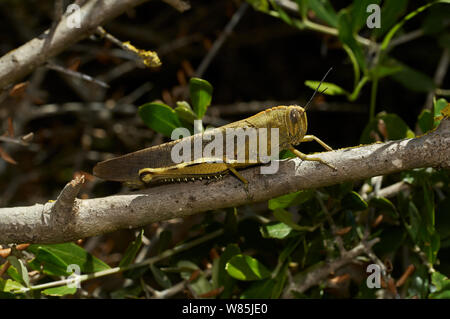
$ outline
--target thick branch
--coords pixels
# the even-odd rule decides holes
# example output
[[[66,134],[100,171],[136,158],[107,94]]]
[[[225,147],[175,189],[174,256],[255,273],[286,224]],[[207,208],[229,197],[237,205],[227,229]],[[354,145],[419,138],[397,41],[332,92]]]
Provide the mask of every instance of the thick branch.
[[[73,15],[78,13],[75,12],[70,15],[63,15],[57,26],[50,33],[49,29],[42,34],[0,58],[0,89],[4,88],[16,82],[44,63],[50,58],[58,54],[75,43],[88,36],[94,32],[98,26],[103,24],[108,20],[113,19],[127,10],[149,0],[90,0],[80,9],[80,28],[74,27],[72,23],[68,23],[68,21],[73,21]]]
[[[387,142],[323,153],[319,156],[338,169],[335,171],[320,163],[294,159],[279,161],[279,171],[275,174],[260,175],[260,167],[253,167],[242,171],[242,175],[250,181],[247,193],[240,181],[233,176],[228,176],[222,180],[205,185],[204,181],[191,182],[187,184],[171,184],[154,187],[138,192],[93,199],[75,201],[76,213],[70,220],[70,228],[53,227],[48,218],[55,203],[37,204],[33,206],[0,209],[0,243],[49,243],[64,242],[113,231],[122,228],[132,228],[158,221],[185,216],[205,211],[246,204],[261,201],[302,189],[321,187],[353,180],[357,180],[422,167],[433,167],[450,168],[450,119],[445,118],[439,128],[431,133],[418,138]]]

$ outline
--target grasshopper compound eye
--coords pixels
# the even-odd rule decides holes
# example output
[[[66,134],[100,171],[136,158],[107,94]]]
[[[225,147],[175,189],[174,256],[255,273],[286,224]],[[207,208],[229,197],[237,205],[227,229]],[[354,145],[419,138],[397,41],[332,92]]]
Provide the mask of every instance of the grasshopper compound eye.
[[[289,116],[290,120],[293,123],[291,124],[296,124],[300,119],[300,114],[298,110],[296,109],[292,109],[290,112]]]

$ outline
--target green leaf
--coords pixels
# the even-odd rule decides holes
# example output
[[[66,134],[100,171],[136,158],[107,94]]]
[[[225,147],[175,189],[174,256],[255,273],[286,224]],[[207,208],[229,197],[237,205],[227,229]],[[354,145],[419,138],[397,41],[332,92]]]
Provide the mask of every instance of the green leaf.
[[[346,52],[349,57],[353,67],[354,75],[354,87],[353,92],[348,95],[348,99],[351,101],[355,101],[358,96],[360,91],[365,84],[369,79],[367,76],[364,76],[363,79],[360,79],[360,69],[359,64],[356,57],[351,48],[347,45],[343,43],[342,46],[343,48]]]
[[[119,264],[119,267],[125,267],[131,264],[136,256],[142,244],[142,238],[144,233],[144,229],[141,229],[141,230],[134,241],[130,243],[130,244],[125,252],[123,257]]]
[[[50,252],[56,256],[60,259],[67,265],[75,264],[79,266],[82,273],[90,273],[108,269],[111,269],[108,265],[99,259],[95,257],[89,253],[81,247],[73,243],[64,243],[62,244],[54,244],[44,245],[38,244],[30,245],[27,250],[37,255],[39,248],[44,249]]]
[[[272,297],[272,293],[274,289],[276,282],[274,279],[266,279],[264,280],[255,282],[241,294],[240,299],[268,299]]]
[[[111,292],[110,295],[112,299],[138,298],[142,291],[142,286],[140,285],[131,285]]]
[[[284,262],[283,265],[274,279],[275,281],[275,285],[272,290],[272,293],[271,298],[274,299],[278,299],[282,293],[287,279],[287,272],[289,264],[288,262]]]
[[[281,152],[280,150],[279,156],[280,161],[282,159],[294,158],[298,157],[289,150],[283,150]]]
[[[350,50],[352,51],[361,70],[366,70],[366,66],[365,57],[362,48],[355,38],[356,34],[352,31],[352,18],[348,10],[343,9],[339,13],[338,18],[338,22],[339,38],[343,43],[347,45]]]
[[[334,199],[341,199],[353,190],[354,186],[352,182],[345,182],[339,184],[328,186],[324,188],[329,196]]]
[[[1,285],[3,285],[2,290],[3,292],[18,293],[22,293],[25,288],[22,284],[16,281],[9,279],[8,279]]]
[[[350,94],[347,91],[335,84],[327,82],[322,82],[321,89],[326,91],[323,91],[323,94],[328,95],[346,95]],[[316,90],[318,86],[320,83],[320,81],[316,81],[307,80],[304,84],[310,88],[314,90]]]
[[[293,222],[291,213],[281,208],[276,208],[278,209],[274,210],[274,215],[277,220],[282,222],[289,226],[290,227],[295,230],[302,231],[309,231],[309,232],[313,231],[318,227],[314,226],[301,226]]]
[[[417,208],[413,202],[408,202],[407,211],[409,218],[409,223],[408,225],[405,221],[405,227],[414,242],[417,242],[422,223],[422,220],[419,212]]]
[[[303,190],[292,193],[291,193],[274,198],[269,200],[268,205],[270,210],[274,210],[280,208],[285,208],[287,207],[300,205],[306,202],[311,199],[314,195],[314,191],[312,190]]]
[[[448,102],[443,98],[441,98],[434,103],[434,127],[437,127],[440,123],[442,115],[442,112],[448,104]]]
[[[349,193],[342,199],[342,206],[348,209],[359,211],[361,210],[365,210],[368,206],[367,202],[357,193],[357,192],[353,191]]]
[[[395,74],[403,70],[404,66],[399,62],[396,60],[392,58],[383,58],[381,62],[373,69],[371,70],[372,74],[372,76],[376,76],[378,79]]]
[[[66,285],[62,286],[61,286],[49,288],[42,291],[41,292],[42,294],[50,296],[57,296],[72,295],[76,293],[77,289],[76,287],[72,287],[70,288]]]
[[[352,21],[352,32],[355,33],[359,31],[366,23],[367,18],[369,14],[367,11],[367,7],[371,4],[378,4],[382,1],[380,0],[356,0],[358,1],[353,1],[352,7],[350,13],[351,13]]]
[[[282,222],[278,222],[280,223],[271,223],[264,225],[260,227],[260,231],[263,238],[271,238],[282,239],[286,237],[291,233],[292,229],[291,227]]]
[[[429,226],[429,232],[434,231],[435,221],[435,211],[434,196],[434,192],[432,187],[430,183],[424,183],[422,186],[424,197],[424,204],[422,210],[423,216],[425,217],[425,221],[428,228]]]
[[[23,282],[23,281],[19,273],[16,269],[15,267],[10,266],[9,268],[8,266],[7,273],[9,277],[11,277],[12,280],[19,282]]]
[[[402,67],[401,70],[391,75],[393,79],[401,84],[408,89],[413,91],[420,92],[426,92],[433,91],[436,87],[432,78],[425,74],[419,71],[399,63]]]
[[[425,34],[430,35],[435,35],[442,31],[446,30],[448,23],[448,18],[450,15],[450,5],[440,4],[434,6],[428,10],[427,14],[424,20],[421,28]]]
[[[153,264],[151,264],[150,267],[152,273],[156,281],[162,288],[167,289],[171,287],[173,285],[172,284],[169,278],[166,273],[165,273]]]
[[[432,115],[430,110],[426,109],[423,109],[418,118],[418,124],[423,134],[433,129],[433,124],[434,120],[433,115]]]
[[[0,277],[0,299],[15,299],[16,296],[13,296],[15,295],[9,292],[6,292],[4,291],[6,283],[6,280],[5,280]],[[11,280],[10,278],[9,280]]]
[[[291,239],[289,242],[280,254],[278,258],[278,262],[280,263],[284,263],[288,257],[292,254],[299,244],[303,241],[304,237],[305,236],[298,236],[298,237]]]
[[[197,118],[196,115],[191,108],[189,104],[185,101],[176,102],[177,106],[175,109],[175,113],[176,111],[178,118],[184,123],[182,124],[187,124],[184,126],[192,125],[194,121]]]
[[[30,261],[29,265],[32,269],[36,270],[40,270],[42,265],[42,273],[53,276],[66,276],[71,275],[67,271],[67,266],[69,265],[49,249],[45,247],[38,247],[37,254],[35,251],[34,253],[36,257],[31,261]]]
[[[397,140],[405,138],[411,138],[415,136],[414,132],[410,129],[407,125],[398,115],[389,113],[381,112],[374,119],[368,123],[363,131],[360,141],[363,144],[368,144],[372,143],[376,141],[373,135],[375,132],[381,139],[385,138],[389,140]],[[380,133],[380,126],[383,126],[385,129]],[[384,136],[385,133],[388,136]],[[379,124],[383,123],[383,125]]]
[[[450,299],[450,284],[447,284],[445,287],[445,289],[431,293],[429,296],[430,299]]]
[[[177,263],[177,267],[180,273],[180,275],[184,280],[188,280],[193,272],[200,269],[196,264],[190,261],[184,260],[182,260]]]
[[[219,263],[218,282],[219,287],[223,285],[224,289],[219,297],[224,298],[231,298],[233,288],[235,284],[235,279],[230,276],[226,270],[226,266],[229,260],[233,257],[241,253],[239,246],[235,244],[228,244],[226,248],[220,257]]]
[[[231,258],[227,263],[225,268],[230,276],[236,279],[243,281],[247,281],[260,280],[266,278],[270,276],[270,271],[262,264],[256,259],[246,255],[239,254]]]
[[[332,6],[328,0],[308,0],[308,4],[309,8],[313,10],[319,18],[326,22],[329,25],[333,27],[337,28],[338,24],[338,19],[335,11]]]
[[[436,288],[437,291],[441,290],[446,286],[450,284],[450,281],[447,276],[444,275],[439,272],[436,271],[432,273],[431,277],[432,283]]]
[[[146,125],[153,130],[162,134],[170,138],[173,130],[182,126],[177,116],[177,114],[173,109],[166,105],[161,103],[148,103],[139,107],[138,113],[141,118]]]
[[[428,261],[432,264],[435,264],[437,259],[437,255],[440,248],[440,238],[439,233],[435,232],[430,235],[430,241],[425,243],[426,252],[428,257]]]
[[[298,6],[300,15],[303,18],[301,19],[305,19],[307,15],[308,5],[308,0],[295,0]]]
[[[395,23],[400,16],[404,13],[407,8],[408,0],[383,0],[383,6],[381,10],[381,28],[375,28],[373,33],[377,37],[379,37],[386,33]]]
[[[196,114],[198,119],[202,119],[207,109],[211,102],[212,98],[213,87],[208,81],[198,78],[190,78],[190,96],[195,114]]]
[[[278,13],[280,18],[286,23],[289,25],[293,25],[293,21],[287,13],[279,6],[277,4],[274,0],[270,0],[270,2],[271,4]]]
[[[260,11],[267,13],[269,9],[269,4],[267,0],[247,0],[247,2],[251,4],[254,9]]]
[[[389,212],[393,217],[397,218],[398,216],[396,208],[394,204],[388,199],[384,197],[375,197],[370,199],[369,205],[372,207],[378,208],[382,211]]]
[[[22,260],[14,256],[8,256],[7,259],[13,267],[15,267],[20,277],[23,284],[28,287],[30,286],[28,271]]]
[[[209,292],[213,289],[212,285],[207,278],[204,273],[201,273],[195,280],[189,283],[190,287],[194,291],[196,295],[201,295]]]

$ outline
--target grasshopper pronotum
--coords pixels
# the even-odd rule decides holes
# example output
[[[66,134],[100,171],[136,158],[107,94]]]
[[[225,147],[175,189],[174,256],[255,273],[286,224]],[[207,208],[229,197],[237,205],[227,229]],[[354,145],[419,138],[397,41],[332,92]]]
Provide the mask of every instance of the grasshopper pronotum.
[[[248,152],[249,145],[258,137],[249,137],[245,141],[246,158],[242,161],[230,160],[224,157],[193,158],[192,160],[179,163],[173,161],[172,150],[178,143],[186,143],[195,144],[194,139],[201,137],[203,150],[213,136],[224,133],[227,129],[250,128],[260,129],[267,128],[269,137],[271,128],[278,128],[278,145],[280,150],[289,150],[303,160],[320,162],[334,169],[334,167],[321,159],[300,152],[293,147],[303,142],[316,141],[327,150],[332,151],[330,147],[314,135],[306,135],[307,127],[306,109],[319,88],[320,84],[304,108],[296,105],[274,107],[258,113],[250,117],[209,131],[148,148],[98,163],[94,168],[94,175],[106,180],[126,182],[132,185],[152,184],[158,182],[185,181],[200,179],[218,178],[227,173],[231,172],[246,185],[248,181],[235,169],[262,163],[258,157],[256,161],[249,161]],[[267,150],[271,153],[271,137],[265,140]]]

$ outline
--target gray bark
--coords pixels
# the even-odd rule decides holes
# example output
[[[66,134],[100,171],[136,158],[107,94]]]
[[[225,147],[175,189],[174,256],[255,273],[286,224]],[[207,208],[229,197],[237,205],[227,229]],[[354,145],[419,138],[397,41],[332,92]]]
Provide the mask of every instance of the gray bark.
[[[149,0],[90,0],[81,9],[81,19],[80,28],[72,27],[67,22],[70,16],[63,15],[55,29],[45,31],[44,33],[19,47],[0,58],[0,89],[4,89],[18,81],[31,72],[37,67],[45,63],[50,58],[55,56],[77,42],[93,33],[97,27],[103,24],[108,20],[113,19],[127,10]]]
[[[349,181],[360,180],[375,176],[388,174],[420,167],[450,168],[450,119],[446,118],[436,130],[426,135],[416,138],[342,149],[319,154],[320,157],[336,167],[337,172],[320,163],[294,159],[279,161],[279,171],[274,175],[260,175],[260,167],[253,167],[240,172],[250,182],[247,193],[241,182],[233,176],[228,176],[221,180],[205,185],[204,181],[189,182],[189,184],[170,184],[154,187],[137,192],[86,200],[74,199],[72,211],[67,210],[68,194],[74,197],[75,193],[69,189],[78,187],[79,180],[68,184],[64,191],[65,205],[59,205],[65,212],[55,212],[55,203],[38,204],[28,207],[0,208],[0,243],[52,243],[65,242],[109,232],[123,228],[132,228],[163,220],[190,215],[201,212],[262,201],[302,189],[322,187]]]

